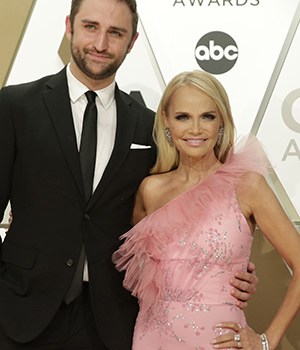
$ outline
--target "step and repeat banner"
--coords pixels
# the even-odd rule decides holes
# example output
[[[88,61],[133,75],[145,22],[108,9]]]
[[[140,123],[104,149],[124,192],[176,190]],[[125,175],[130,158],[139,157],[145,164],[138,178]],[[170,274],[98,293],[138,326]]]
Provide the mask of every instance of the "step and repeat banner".
[[[155,110],[165,86],[174,75],[185,70],[201,69],[214,74],[224,85],[230,98],[236,126],[236,137],[252,132],[256,134],[264,147],[273,169],[269,181],[289,216],[298,228],[300,211],[300,28],[300,0],[137,0],[140,19],[138,29],[140,34],[133,49],[124,62],[117,75],[117,82],[121,88],[137,97],[149,107]],[[64,35],[65,27],[65,18],[70,8],[70,0],[0,0],[0,86],[30,81],[58,71],[69,61],[69,44]],[[275,272],[268,271],[267,281],[273,276],[274,285],[261,282],[259,289],[265,291],[256,295],[254,303],[259,310],[269,305],[266,317],[257,316],[255,307],[249,309],[249,317],[259,326],[263,327],[272,315],[279,299],[270,296],[266,291],[269,284],[271,294],[278,289],[277,296],[286,288],[289,272],[273,250],[264,240],[256,240],[257,268],[263,273],[267,273],[263,266],[266,258],[271,259],[273,266],[279,264]],[[299,322],[297,328],[291,328],[284,341],[283,349],[300,349]],[[2,225],[6,223],[8,218],[7,213]]]

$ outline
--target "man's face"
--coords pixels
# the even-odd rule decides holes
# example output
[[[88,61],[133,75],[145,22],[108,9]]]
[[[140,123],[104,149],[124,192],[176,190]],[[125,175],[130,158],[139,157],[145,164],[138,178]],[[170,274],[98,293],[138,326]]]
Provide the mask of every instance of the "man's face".
[[[137,35],[132,39],[132,15],[126,3],[115,0],[84,0],[81,5],[79,11],[75,16],[73,30],[68,16],[66,20],[66,34],[71,43],[71,71],[83,84],[88,85],[87,81],[100,87],[108,86],[113,80],[116,72],[128,53],[132,48]]]

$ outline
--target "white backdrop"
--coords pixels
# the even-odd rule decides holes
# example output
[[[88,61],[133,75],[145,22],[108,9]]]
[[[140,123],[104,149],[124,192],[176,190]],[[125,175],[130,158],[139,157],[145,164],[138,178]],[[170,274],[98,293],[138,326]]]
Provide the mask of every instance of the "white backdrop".
[[[300,15],[300,0],[150,0],[137,0],[140,19],[139,28],[140,36],[117,75],[117,80],[120,87],[128,92],[133,91],[140,91],[146,103],[151,108],[155,110],[165,85],[174,75],[183,70],[202,69],[195,56],[197,46],[207,37],[211,43],[211,50],[202,45],[201,62],[208,67],[214,67],[220,59],[221,67],[232,64],[232,68],[216,75],[226,88],[230,97],[238,135],[254,130],[265,147],[268,156],[274,167],[274,174],[279,185],[276,187],[277,195],[285,202],[287,210],[293,220],[299,221],[300,205],[300,81],[300,30],[298,26]],[[64,21],[70,7],[70,0],[37,0],[35,7],[9,77],[6,84],[13,84],[32,80],[44,75],[54,73],[64,67],[58,51],[64,35]],[[233,44],[232,58],[212,49],[223,45],[224,52],[228,44],[223,39],[218,42],[213,32],[220,32]]]

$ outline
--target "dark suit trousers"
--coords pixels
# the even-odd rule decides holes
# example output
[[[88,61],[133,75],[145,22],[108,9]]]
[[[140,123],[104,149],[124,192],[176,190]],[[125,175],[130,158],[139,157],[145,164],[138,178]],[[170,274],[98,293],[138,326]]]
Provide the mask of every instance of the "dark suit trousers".
[[[0,329],[0,349],[3,350],[83,350],[107,350],[98,335],[94,318],[92,312],[89,297],[88,288],[87,284],[84,284],[83,293],[74,301],[68,305],[63,303],[54,318],[44,332],[35,339],[29,343],[23,344],[17,343],[6,337]]]

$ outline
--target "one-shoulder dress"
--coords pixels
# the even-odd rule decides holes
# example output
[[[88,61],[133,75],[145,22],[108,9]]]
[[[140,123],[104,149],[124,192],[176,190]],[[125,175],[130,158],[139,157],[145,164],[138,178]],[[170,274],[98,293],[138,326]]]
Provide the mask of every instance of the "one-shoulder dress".
[[[236,185],[245,172],[254,171],[266,175],[268,161],[256,138],[252,137],[238,143],[229,153],[226,162],[217,170],[200,183],[186,191],[143,219],[122,237],[125,241],[113,255],[113,260],[118,270],[126,270],[123,286],[138,298],[140,310],[136,322],[133,339],[133,350],[212,350],[211,340],[227,331],[217,326],[220,322],[229,321],[238,322],[243,328],[246,324],[244,312],[236,306],[236,301],[231,295],[231,288],[229,281],[237,270],[246,270],[251,249],[252,233],[242,213],[236,197]]]

